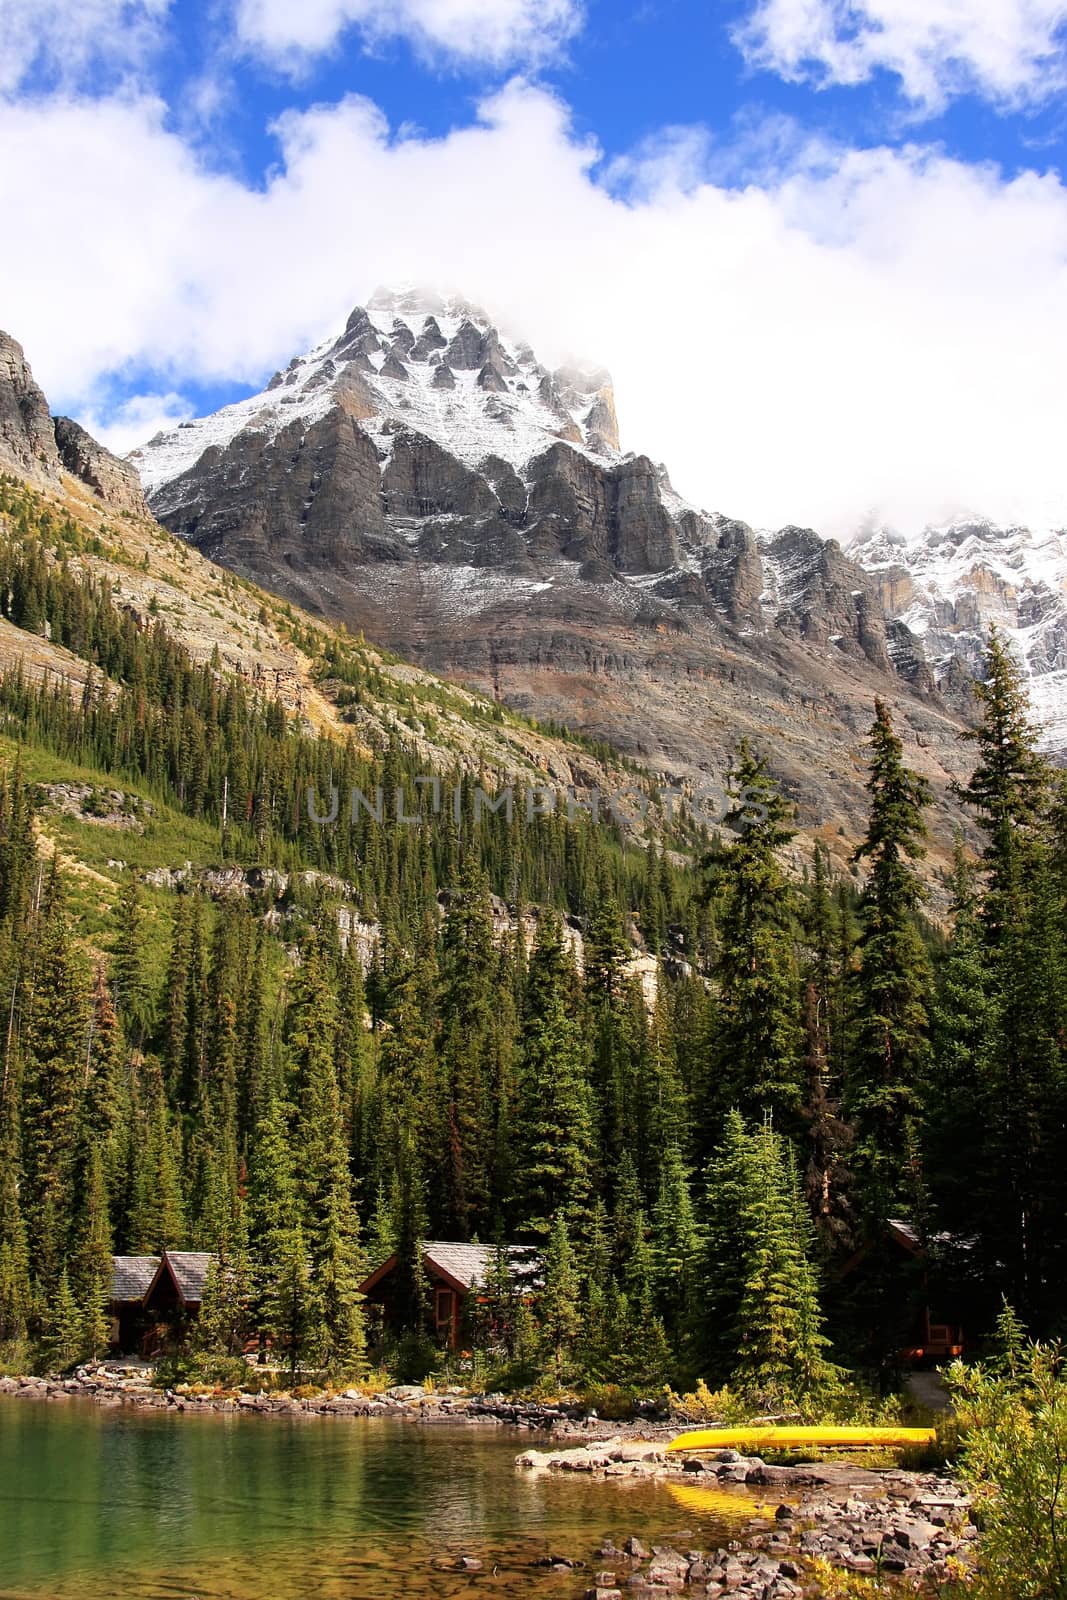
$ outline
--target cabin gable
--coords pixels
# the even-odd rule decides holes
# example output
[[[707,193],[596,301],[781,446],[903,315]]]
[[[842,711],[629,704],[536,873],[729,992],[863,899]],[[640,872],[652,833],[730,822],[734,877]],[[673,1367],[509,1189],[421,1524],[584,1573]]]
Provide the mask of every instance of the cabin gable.
[[[497,1247],[449,1241],[427,1241],[421,1245],[422,1265],[428,1292],[428,1319],[432,1333],[439,1342],[453,1348],[458,1346],[463,1315],[471,1296],[492,1272]],[[394,1277],[399,1265],[399,1257],[395,1252],[360,1284],[358,1291],[379,1308],[384,1326],[397,1334],[412,1330],[402,1327],[394,1293]],[[521,1286],[531,1287],[539,1265],[536,1251],[529,1247],[509,1246],[507,1252],[512,1279]]]

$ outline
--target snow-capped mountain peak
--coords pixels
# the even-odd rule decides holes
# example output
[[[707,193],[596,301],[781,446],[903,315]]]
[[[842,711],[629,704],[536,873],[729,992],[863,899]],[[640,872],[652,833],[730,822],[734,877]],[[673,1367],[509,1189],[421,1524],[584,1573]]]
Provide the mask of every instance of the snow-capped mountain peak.
[[[459,297],[437,296],[414,290],[378,290],[366,307],[355,307],[342,332],[295,359],[257,395],[159,435],[130,455],[150,496],[191,469],[209,448],[225,449],[244,431],[274,436],[292,422],[314,423],[339,403],[357,418],[387,459],[399,427],[405,426],[441,445],[464,464],[475,468],[492,456],[519,470],[558,439],[599,460],[618,459],[619,441],[610,376],[604,371],[585,373],[569,367],[550,372],[527,345],[503,339],[484,311]]]
[[[972,674],[980,670],[983,649],[992,623],[1003,632],[1030,679],[1031,701],[1047,747],[1061,750],[1067,742],[1067,533],[1060,529],[1032,530],[1023,526],[1001,527],[986,517],[974,516],[927,526],[918,538],[909,538],[888,527],[866,528],[849,546],[848,553],[878,579],[887,618],[904,623],[922,642],[934,675],[944,677],[958,661]]]

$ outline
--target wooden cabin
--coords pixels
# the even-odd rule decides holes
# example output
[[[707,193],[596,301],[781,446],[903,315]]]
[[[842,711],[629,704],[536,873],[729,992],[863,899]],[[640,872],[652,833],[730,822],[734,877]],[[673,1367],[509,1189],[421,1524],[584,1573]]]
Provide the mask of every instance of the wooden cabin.
[[[112,1256],[112,1278],[109,1310],[111,1318],[111,1345],[116,1352],[155,1355],[199,1313],[212,1255],[205,1252],[166,1251],[160,1256]]]
[[[428,1287],[430,1322],[433,1333],[439,1342],[454,1349],[458,1347],[463,1316],[471,1297],[492,1272],[497,1250],[494,1246],[454,1242],[432,1241],[421,1244],[422,1265]],[[401,1326],[402,1317],[396,1302],[398,1255],[394,1253],[363,1281],[358,1290],[373,1305],[379,1307],[383,1326],[396,1334],[411,1331]],[[531,1246],[507,1246],[507,1253],[512,1280],[523,1293],[535,1288],[540,1264],[538,1253]]]
[[[901,1328],[906,1341],[898,1353],[898,1360],[905,1366],[918,1366],[926,1363],[949,1361],[963,1354],[964,1342],[963,1327],[956,1321],[946,1319],[943,1306],[932,1310],[931,1301],[939,1294],[928,1269],[928,1251],[917,1228],[908,1222],[894,1218],[888,1222],[880,1250],[869,1244],[857,1250],[840,1269],[839,1280],[858,1278],[866,1271],[882,1270],[889,1257],[912,1269],[913,1296],[922,1304],[914,1304],[906,1326]],[[932,1246],[959,1247],[959,1241],[944,1235],[936,1235],[928,1241]]]

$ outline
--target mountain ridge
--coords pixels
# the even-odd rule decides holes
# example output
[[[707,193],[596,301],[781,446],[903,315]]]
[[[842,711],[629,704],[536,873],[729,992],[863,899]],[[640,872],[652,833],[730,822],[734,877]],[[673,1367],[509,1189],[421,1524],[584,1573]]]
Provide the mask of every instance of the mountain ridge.
[[[921,643],[929,669],[937,682],[959,681],[961,673],[976,675],[981,671],[983,647],[991,625],[997,626],[1026,670],[1035,717],[1043,728],[1042,743],[1052,755],[1067,752],[1067,533],[1053,528],[1038,533],[1023,525],[1003,527],[986,518],[972,516],[929,526],[912,539],[881,526],[859,532],[847,548],[876,579],[887,616],[898,618]]]
[[[549,372],[529,347],[502,334],[477,307],[410,294],[382,296],[352,312],[344,329],[275,376],[260,395],[159,436],[130,457],[145,478],[151,508],[170,529],[210,558],[318,613],[341,621],[432,671],[460,680],[533,716],[549,717],[613,744],[654,771],[693,784],[726,772],[738,737],[750,736],[779,770],[806,830],[856,837],[866,800],[856,749],[879,697],[893,700],[915,757],[953,818],[952,784],[966,763],[958,737],[971,708],[964,681],[938,689],[918,638],[899,619],[886,619],[880,584],[836,543],[797,527],[762,536],[741,520],[700,510],[677,495],[662,464],[619,449],[608,373]]]
[[[671,626],[659,601],[682,612],[699,606],[757,634],[776,629],[864,655],[874,667],[965,718],[971,714],[970,681],[979,666],[981,640],[992,621],[1003,627],[1031,677],[1047,750],[1067,751],[1067,545],[1062,534],[997,529],[983,518],[930,528],[911,542],[879,526],[838,542],[796,526],[768,531],[688,503],[673,490],[666,468],[633,451],[622,453],[610,374],[544,366],[527,343],[502,336],[485,311],[462,299],[411,290],[377,292],[366,307],[355,307],[344,329],[276,374],[261,394],[157,437],[131,455],[160,518],[232,566],[251,558],[241,544],[250,517],[228,466],[269,477],[268,454],[289,451],[294,470],[309,433],[322,445],[302,503],[288,511],[290,529],[315,529],[324,479],[353,488],[330,529],[335,537],[345,518],[363,532],[353,549],[334,549],[334,569],[344,579],[350,559],[452,567],[447,579],[437,574],[439,617],[480,613],[507,598],[534,598],[559,577],[547,569],[551,561],[578,563],[570,576],[583,583],[628,584],[605,600],[613,611]],[[323,610],[365,616],[371,628],[389,627],[369,595],[330,594],[329,575],[321,571]],[[937,556],[960,530],[989,557],[947,573]],[[413,631],[390,630],[397,648],[419,647],[418,614],[426,602],[425,582],[413,605]],[[355,433],[332,447],[321,437],[333,413],[348,418]],[[260,575],[283,587],[297,580],[271,568],[260,551]],[[274,542],[285,515],[271,519],[266,543]],[[436,655],[434,667],[450,670],[448,651]],[[395,572],[380,587],[395,590]]]

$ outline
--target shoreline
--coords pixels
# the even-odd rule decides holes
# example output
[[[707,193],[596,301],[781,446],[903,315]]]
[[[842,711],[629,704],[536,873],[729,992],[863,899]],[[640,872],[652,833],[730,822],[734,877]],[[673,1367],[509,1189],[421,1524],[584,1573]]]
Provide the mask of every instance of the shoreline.
[[[798,1600],[823,1593],[815,1563],[860,1577],[892,1577],[914,1592],[939,1587],[975,1564],[978,1535],[969,1494],[959,1481],[947,1473],[868,1468],[843,1462],[779,1466],[730,1450],[669,1458],[657,1443],[618,1437],[568,1450],[528,1450],[515,1458],[518,1469],[536,1473],[589,1473],[602,1478],[638,1476],[668,1480],[694,1511],[715,1509],[718,1497],[741,1488],[773,1488],[782,1495],[769,1528],[765,1517],[742,1522],[737,1537],[724,1548],[707,1551],[665,1546],[646,1548],[635,1538],[601,1547],[602,1570],[587,1600],[623,1600],[653,1600],[665,1594],[685,1593],[711,1600]]]
[[[543,1446],[523,1450],[514,1457],[515,1471],[532,1474],[584,1475],[603,1480],[664,1481],[698,1513],[718,1511],[725,1496],[737,1497],[738,1532],[726,1547],[708,1551],[688,1548],[679,1533],[672,1544],[646,1547],[635,1537],[603,1544],[589,1600],[656,1600],[668,1594],[686,1594],[706,1600],[800,1600],[821,1593],[815,1562],[844,1573],[898,1578],[906,1590],[927,1592],[973,1564],[977,1551],[977,1533],[966,1488],[948,1473],[868,1467],[846,1461],[778,1465],[728,1449],[670,1456],[665,1448],[686,1424],[683,1418],[607,1422],[575,1404],[519,1401],[504,1395],[475,1396],[462,1391],[429,1391],[419,1386],[398,1386],[372,1397],[354,1389],[305,1397],[223,1393],[199,1394],[151,1389],[142,1368],[114,1366],[81,1369],[69,1378],[0,1377],[0,1396],[54,1404],[69,1401],[167,1414],[385,1419],[413,1424],[508,1428],[547,1438]],[[744,1490],[770,1490],[774,1517],[745,1515]]]
[[[241,1391],[195,1393],[182,1384],[172,1389],[155,1389],[137,1368],[115,1366],[115,1370],[84,1368],[67,1378],[23,1375],[0,1377],[0,1396],[54,1403],[78,1399],[106,1408],[125,1408],[173,1413],[293,1417],[384,1418],[426,1425],[445,1422],[464,1425],[511,1426],[522,1431],[593,1440],[612,1436],[620,1425],[603,1422],[577,1404],[524,1401],[501,1395],[473,1395],[461,1389],[432,1391],[416,1385],[399,1385],[372,1396],[354,1387],[335,1393],[326,1391],[300,1399],[286,1392],[257,1394]],[[654,1421],[647,1425],[666,1440],[678,1430],[667,1421]]]

